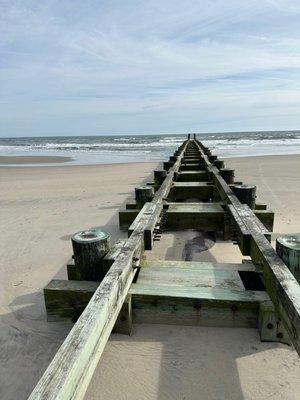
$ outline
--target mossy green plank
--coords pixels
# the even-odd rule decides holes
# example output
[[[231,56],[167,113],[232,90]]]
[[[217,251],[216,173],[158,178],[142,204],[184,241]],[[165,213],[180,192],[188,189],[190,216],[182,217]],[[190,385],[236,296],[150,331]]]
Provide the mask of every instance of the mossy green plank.
[[[270,299],[269,301],[265,301],[260,303],[259,312],[259,332],[261,341],[275,342],[279,342],[291,345],[291,342],[289,336],[285,328],[281,319],[277,314],[273,304]]]
[[[183,171],[178,174],[178,181],[186,181],[209,181],[210,179],[210,174],[206,171],[202,170],[204,171]]]
[[[167,213],[167,218],[166,229],[202,229],[216,231],[223,231],[224,227],[224,211],[219,204],[203,203],[196,204],[182,203],[177,203],[179,205],[173,204],[168,208]]]
[[[50,321],[61,320],[59,319],[75,320],[79,317],[90,300],[99,285],[99,282],[90,281],[52,280],[44,289],[45,304],[47,312],[47,319]]]
[[[138,209],[129,209],[127,210],[119,211],[119,225],[121,230],[127,230],[137,216],[140,210]]]
[[[273,232],[274,220],[274,212],[269,210],[257,209],[256,210],[255,208],[254,213],[259,220],[261,221],[268,231]]]
[[[204,269],[182,268],[184,269],[169,267],[153,267],[151,268],[145,268],[141,269],[138,279],[138,284],[153,284],[157,283],[162,284],[199,287],[210,287],[240,290],[244,290],[244,286],[237,271],[233,270],[232,271],[219,269]]]
[[[142,269],[149,268],[163,268],[167,267],[178,268],[183,270],[187,269],[198,270],[202,271],[203,270],[217,270],[222,269],[220,270],[249,271],[255,271],[255,267],[251,261],[244,263],[240,264],[236,263],[215,263],[209,262],[187,261],[160,260],[149,260],[145,259],[141,264]]]
[[[210,301],[215,302],[256,302],[268,300],[268,296],[265,292],[255,291],[244,291],[225,289],[186,286],[185,287],[173,285],[154,283],[156,284],[146,284],[134,283],[130,289],[130,294],[137,295],[154,296],[197,299],[210,302]]]

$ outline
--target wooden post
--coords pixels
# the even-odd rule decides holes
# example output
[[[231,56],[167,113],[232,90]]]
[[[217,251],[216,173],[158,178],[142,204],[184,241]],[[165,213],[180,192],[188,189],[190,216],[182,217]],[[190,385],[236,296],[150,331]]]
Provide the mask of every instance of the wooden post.
[[[101,261],[110,249],[110,235],[99,228],[92,228],[75,233],[72,237],[72,243],[74,255],[75,266],[78,270],[82,280],[91,281],[101,281],[106,273],[102,268]]]
[[[222,160],[216,159],[218,160],[215,160],[213,164],[219,169],[219,170],[224,168],[224,161]]]
[[[151,202],[154,196],[154,188],[151,186],[146,186],[140,186],[135,188],[135,198],[137,202],[138,203],[143,205],[144,204],[147,202]]]
[[[246,204],[252,209],[256,208],[255,207],[256,191],[256,186],[254,185],[240,184],[233,186],[233,192],[234,192],[236,196],[242,204]]]
[[[233,184],[234,182],[234,169],[224,168],[220,170],[220,174],[224,180],[227,184]]]
[[[208,156],[209,160],[209,162],[213,164],[217,159],[217,155],[212,155],[214,154]]]
[[[165,170],[155,170],[154,173],[154,178],[155,184],[160,185],[162,184],[167,175],[167,171]]]
[[[279,256],[287,266],[299,284],[300,282],[300,234],[296,234],[292,235],[286,235],[278,237],[276,241],[276,251]]]

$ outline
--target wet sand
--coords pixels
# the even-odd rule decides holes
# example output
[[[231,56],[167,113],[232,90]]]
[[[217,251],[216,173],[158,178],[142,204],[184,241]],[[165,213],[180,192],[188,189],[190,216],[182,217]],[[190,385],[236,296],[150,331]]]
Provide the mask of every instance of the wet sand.
[[[5,165],[16,165],[21,164],[25,165],[30,164],[44,164],[59,163],[63,163],[68,162],[74,160],[70,157],[58,156],[0,156],[0,164]]]

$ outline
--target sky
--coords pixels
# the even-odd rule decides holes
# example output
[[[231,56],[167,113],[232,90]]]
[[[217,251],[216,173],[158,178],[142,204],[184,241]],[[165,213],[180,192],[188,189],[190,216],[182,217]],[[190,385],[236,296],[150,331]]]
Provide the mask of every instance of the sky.
[[[134,134],[204,132],[300,129],[300,0],[213,0],[184,1],[170,0],[124,1],[78,0],[58,1],[0,0],[0,137],[19,136]]]

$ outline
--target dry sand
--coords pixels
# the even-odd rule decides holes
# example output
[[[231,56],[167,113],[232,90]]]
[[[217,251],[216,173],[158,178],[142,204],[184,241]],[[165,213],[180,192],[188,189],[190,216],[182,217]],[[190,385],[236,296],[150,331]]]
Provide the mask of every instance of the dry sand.
[[[153,171],[154,163],[139,164],[11,168],[7,167],[0,168],[2,237],[1,241],[0,296],[0,398],[4,400],[26,399],[70,328],[70,324],[46,323],[42,289],[53,277],[65,277],[65,271],[62,267],[71,254],[70,237],[75,231],[97,225],[101,226],[111,232],[114,240],[125,235],[118,231],[117,211],[128,196],[132,195],[134,186],[140,183]],[[97,369],[87,394],[86,399],[187,399],[298,399],[300,391],[300,364],[297,354],[289,346],[259,342],[257,330],[135,325],[132,337],[112,335]],[[236,168],[236,179],[258,184],[259,201],[269,203],[276,212],[275,232],[300,232],[299,180],[300,156],[270,156],[227,160],[226,165]]]

